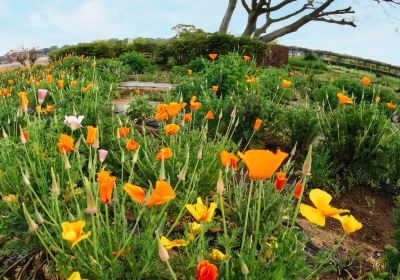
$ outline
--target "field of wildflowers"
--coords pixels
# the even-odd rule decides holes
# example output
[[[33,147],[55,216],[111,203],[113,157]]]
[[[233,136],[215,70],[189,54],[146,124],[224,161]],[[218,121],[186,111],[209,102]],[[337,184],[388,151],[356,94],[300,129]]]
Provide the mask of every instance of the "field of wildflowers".
[[[2,219],[1,225],[10,240],[20,239],[19,247],[28,252],[34,249],[43,252],[42,278],[83,279],[314,279],[330,269],[330,261],[345,238],[361,229],[364,225],[346,209],[335,208],[335,199],[314,179],[315,139],[322,132],[332,160],[344,164],[341,170],[367,170],[361,163],[373,158],[385,162],[386,178],[395,177],[391,169],[396,162],[384,156],[392,156],[399,151],[383,150],[398,139],[398,124],[392,120],[398,113],[396,101],[381,100],[379,88],[372,89],[371,79],[365,76],[359,81],[360,97],[343,90],[335,93],[337,106],[296,95],[295,88],[303,83],[310,84],[305,74],[275,70],[271,72],[257,70],[250,56],[210,54],[197,73],[188,68],[183,82],[157,105],[154,118],[159,124],[157,131],[132,121],[127,115],[115,115],[112,101],[120,80],[119,65],[113,73],[99,69],[102,62],[91,58],[68,56],[49,65],[3,71],[0,75],[0,116],[2,136],[0,140],[0,187]],[[327,219],[335,221],[343,230],[343,237],[330,251],[314,256],[305,253],[307,238],[295,222],[300,215],[315,225],[323,227]],[[306,105],[286,126],[281,113],[286,110],[293,111],[288,101],[310,100],[319,106],[314,108]],[[266,133],[273,133],[276,138],[285,139],[282,134],[291,135],[290,139],[268,149],[262,140]]]

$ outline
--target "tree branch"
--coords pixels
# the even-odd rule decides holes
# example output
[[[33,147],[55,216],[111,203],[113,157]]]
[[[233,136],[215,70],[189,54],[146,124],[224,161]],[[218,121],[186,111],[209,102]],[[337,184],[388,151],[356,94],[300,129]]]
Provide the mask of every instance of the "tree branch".
[[[297,1],[295,0],[285,0],[280,3],[274,6],[269,8],[269,12],[277,11],[278,10],[291,3]]]
[[[312,21],[318,21],[330,23],[342,25],[349,25],[355,27],[356,27],[356,23],[355,25],[354,21],[349,21],[344,19],[340,20],[336,20],[322,17],[321,18],[317,18]]]
[[[251,11],[251,10],[247,3],[246,4],[246,0],[241,0],[243,6],[247,12],[248,13],[252,12]]]

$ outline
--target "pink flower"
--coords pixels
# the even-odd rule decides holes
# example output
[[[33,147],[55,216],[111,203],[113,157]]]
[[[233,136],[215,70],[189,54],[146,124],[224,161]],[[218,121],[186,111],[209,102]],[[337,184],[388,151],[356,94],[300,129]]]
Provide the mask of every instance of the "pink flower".
[[[100,162],[103,163],[106,158],[108,154],[108,151],[103,149],[99,149],[101,150],[98,150],[99,158]]]
[[[48,90],[44,89],[39,89],[38,92],[38,100],[40,104],[42,104],[48,92]]]
[[[82,127],[81,123],[84,118],[84,116],[78,116],[80,117],[72,116],[65,116],[65,118],[64,123],[72,129],[73,131],[77,129]]]

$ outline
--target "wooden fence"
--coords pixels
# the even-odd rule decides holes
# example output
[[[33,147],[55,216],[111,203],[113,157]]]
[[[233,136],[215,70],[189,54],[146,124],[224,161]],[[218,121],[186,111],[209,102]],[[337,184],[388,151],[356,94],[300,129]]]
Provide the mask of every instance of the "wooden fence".
[[[329,64],[342,66],[360,70],[368,71],[374,73],[383,75],[387,75],[395,77],[400,78],[400,67],[386,63],[381,62],[348,55],[340,54],[327,51],[316,50],[305,48],[293,46],[288,47],[289,52],[289,56],[304,56],[308,53],[313,53],[317,55],[321,60]]]

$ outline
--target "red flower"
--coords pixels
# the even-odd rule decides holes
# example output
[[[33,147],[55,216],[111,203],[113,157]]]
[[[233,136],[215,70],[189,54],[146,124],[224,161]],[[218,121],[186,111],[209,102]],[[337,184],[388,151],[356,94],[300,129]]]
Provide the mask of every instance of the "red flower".
[[[297,198],[299,198],[301,194],[303,186],[302,185],[299,181],[296,185],[294,193],[294,196]]]
[[[286,178],[285,173],[281,172],[278,172],[275,179],[275,183],[274,186],[276,190],[282,190],[284,186],[287,179]]]
[[[198,264],[197,269],[198,276],[198,280],[213,280],[217,279],[218,275],[218,269],[215,265],[211,263],[207,260],[203,260]]]

